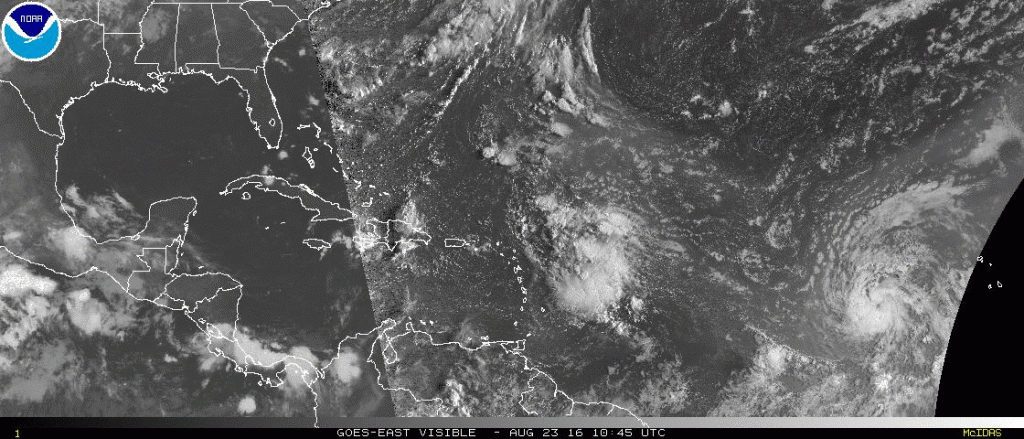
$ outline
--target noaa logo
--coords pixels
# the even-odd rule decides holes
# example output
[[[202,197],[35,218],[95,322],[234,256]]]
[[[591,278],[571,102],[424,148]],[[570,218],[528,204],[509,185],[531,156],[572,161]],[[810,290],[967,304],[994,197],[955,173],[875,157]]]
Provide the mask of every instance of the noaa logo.
[[[26,2],[18,5],[8,12],[3,21],[2,39],[5,47],[13,56],[23,61],[40,61],[51,55],[56,49],[60,40],[61,32],[59,19],[50,7],[36,2]]]

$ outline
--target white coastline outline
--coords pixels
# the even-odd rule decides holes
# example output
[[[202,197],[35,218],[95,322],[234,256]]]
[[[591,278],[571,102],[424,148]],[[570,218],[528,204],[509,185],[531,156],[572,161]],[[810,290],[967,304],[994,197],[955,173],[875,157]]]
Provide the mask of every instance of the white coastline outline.
[[[187,63],[179,68],[177,64],[177,27],[181,4],[206,4],[211,5],[211,12],[214,5],[221,5],[234,4],[239,6],[263,37],[267,48],[262,64],[254,69],[224,67],[220,65],[219,55],[220,43],[214,14],[214,33],[217,38],[217,65],[220,70],[243,70],[257,73],[262,69],[263,82],[267,87],[276,118],[280,121],[280,114],[276,104],[276,96],[267,81],[265,68],[271,53],[276,45],[290,36],[301,22],[307,21],[319,11],[332,5],[330,0],[321,1],[318,7],[311,11],[303,18],[287,5],[279,5],[267,0],[248,0],[237,3],[209,2],[150,2],[141,16],[138,24],[141,32],[106,32],[105,25],[100,22],[98,0],[97,5],[97,19],[86,18],[71,20],[61,20],[76,23],[85,21],[100,26],[101,30],[101,45],[107,58],[107,74],[103,82],[91,82],[89,90],[80,96],[72,96],[62,107],[58,115],[58,125],[60,129],[60,134],[51,133],[41,128],[36,113],[26,101],[20,89],[11,81],[0,78],[0,82],[11,85],[18,93],[22,103],[32,116],[37,130],[44,134],[61,140],[55,148],[55,162],[57,162],[60,147],[63,143],[65,138],[63,119],[66,109],[92,92],[98,87],[109,83],[124,86],[128,86],[144,92],[168,92],[162,85],[170,74],[204,74],[218,85],[228,80],[233,80],[246,95],[247,99],[246,106],[250,121],[258,135],[265,141],[268,149],[278,149],[283,135],[283,124],[277,124],[282,126],[275,142],[271,143],[260,130],[261,125],[252,118],[252,93],[242,85],[241,81],[229,74],[225,74],[225,78],[218,81],[213,73],[202,70],[190,69],[188,65],[201,63]],[[246,376],[254,374],[260,377],[263,382],[277,388],[285,382],[280,373],[286,373],[289,366],[298,367],[302,373],[302,378],[312,394],[314,402],[314,427],[318,426],[317,410],[318,406],[318,396],[313,387],[318,378],[324,378],[326,370],[340,354],[340,350],[332,357],[325,367],[317,370],[317,377],[307,381],[308,372],[298,363],[287,363],[286,360],[293,358],[300,360],[313,368],[317,369],[315,365],[304,359],[289,354],[269,365],[263,365],[251,357],[240,345],[235,335],[238,331],[237,325],[239,317],[238,310],[238,304],[243,296],[244,287],[241,283],[226,273],[210,272],[199,275],[177,275],[164,285],[165,293],[156,298],[166,297],[173,300],[170,296],[166,296],[166,287],[172,282],[182,276],[202,276],[220,274],[228,277],[238,283],[238,287],[227,289],[220,288],[212,295],[196,303],[214,299],[222,291],[240,290],[236,305],[235,320],[231,338],[224,337],[218,329],[219,338],[231,341],[235,347],[245,353],[245,367],[240,366],[236,361],[219,350],[212,349],[213,337],[208,323],[205,329],[200,322],[192,318],[187,310],[181,309],[176,309],[153,300],[137,297],[130,292],[130,281],[135,272],[151,272],[151,267],[147,270],[133,270],[123,286],[118,280],[116,276],[94,266],[77,275],[73,275],[56,270],[18,255],[4,245],[0,245],[1,249],[27,264],[38,267],[55,274],[70,278],[76,278],[95,271],[106,275],[117,284],[131,297],[137,300],[149,302],[172,311],[183,311],[189,319],[193,321],[207,337],[208,341],[207,347],[208,351],[235,364],[235,370]],[[145,41],[142,37],[141,28],[142,22],[154,4],[173,4],[177,6],[175,29],[175,42],[174,47],[175,67],[174,71],[161,71],[158,63],[138,63],[138,56],[145,45]],[[156,72],[151,72],[146,75],[157,82],[149,87],[145,87],[136,81],[120,78],[113,78],[110,71],[112,64],[109,53],[105,45],[105,35],[139,35],[140,45],[132,60],[134,65],[157,65]],[[287,32],[278,39],[271,43],[263,31],[242,6],[251,2],[263,2],[270,3],[271,7],[284,7],[298,19]],[[619,409],[633,416],[643,425],[647,425],[644,421],[627,409],[609,402],[602,401],[592,402],[579,402],[558,389],[557,383],[546,373],[534,366],[529,366],[529,360],[522,352],[526,339],[510,341],[506,340],[498,341],[488,341],[486,345],[497,344],[507,351],[523,358],[527,369],[537,372],[527,383],[531,382],[542,374],[553,383],[556,389],[553,396],[563,395],[572,402],[572,407],[578,404],[585,405],[606,404],[612,406],[608,413],[615,409]],[[433,400],[422,400],[416,397],[411,390],[399,387],[386,387],[380,381],[386,369],[382,372],[372,358],[372,351],[383,336],[390,344],[390,339],[386,336],[386,331],[393,328],[398,324],[392,319],[386,319],[375,328],[365,333],[359,333],[353,336],[347,336],[338,345],[338,350],[346,340],[362,336],[370,335],[377,331],[379,335],[373,343],[366,361],[372,364],[378,373],[377,382],[381,387],[392,392],[399,391],[405,391],[410,393],[417,402],[427,402]],[[387,234],[372,243],[383,245],[393,251],[401,244],[407,242],[416,242],[428,246],[432,238],[425,231],[414,228],[409,223],[399,220],[389,220],[385,222],[374,219],[366,220],[367,225],[378,223],[385,224],[389,233],[392,223],[401,223],[428,237],[424,239],[402,239],[393,244],[387,242]],[[75,222],[73,215],[66,211],[63,206],[63,196],[58,189],[55,172],[54,188],[61,202],[61,210],[67,215],[78,232],[98,246],[108,242],[129,239],[134,241],[140,238],[146,227],[134,235],[100,241],[82,232],[82,230]],[[443,113],[457,93],[461,84],[468,78],[479,62],[481,58],[479,57],[456,78],[452,88],[437,114]],[[280,363],[285,364],[284,369],[273,376],[279,381],[275,384],[262,373],[248,370],[250,365],[263,368],[270,368]],[[453,344],[472,353],[475,349],[467,347],[458,342],[435,343],[431,334],[427,332],[413,329],[410,322],[407,326],[408,331],[402,336],[412,332],[427,335],[433,345],[446,345]],[[157,201],[150,204],[149,209],[158,203],[178,199],[192,199],[194,203],[193,209],[188,216],[193,215],[198,207],[198,203],[194,197],[186,197],[180,196]],[[352,218],[342,219],[324,219],[346,221],[355,218],[355,214],[351,210],[342,208],[335,203],[322,199],[306,187],[306,192],[353,214]],[[189,221],[185,220],[185,232],[173,241],[180,244],[184,243]],[[519,402],[521,407],[529,414],[534,414],[521,405],[525,394],[535,390],[531,385],[530,389],[521,393]],[[142,254],[136,255],[141,261],[146,250],[161,249],[142,247]],[[298,198],[267,188],[267,189],[289,198]],[[279,179],[291,187],[297,187],[306,185],[292,185],[283,179]],[[506,345],[514,344],[518,347],[510,351]],[[162,248],[166,253],[167,247],[172,247],[173,243]],[[147,216],[146,225],[148,226],[151,217]],[[320,133],[320,127],[316,126],[318,137]],[[175,263],[181,259],[176,256]],[[254,360],[254,364],[250,364],[249,360]],[[319,209],[314,210],[320,215]],[[363,182],[357,182],[361,186]],[[527,293],[523,288],[524,295]],[[262,178],[267,176],[258,176]]]

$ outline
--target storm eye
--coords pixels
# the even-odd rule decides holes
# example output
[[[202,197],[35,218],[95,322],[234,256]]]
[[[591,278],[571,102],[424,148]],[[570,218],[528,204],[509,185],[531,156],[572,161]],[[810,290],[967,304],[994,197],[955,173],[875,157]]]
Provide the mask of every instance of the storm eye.
[[[1005,163],[1014,163],[1020,160],[1024,146],[1020,139],[1014,138],[1003,143],[998,147],[998,152],[1000,160]]]

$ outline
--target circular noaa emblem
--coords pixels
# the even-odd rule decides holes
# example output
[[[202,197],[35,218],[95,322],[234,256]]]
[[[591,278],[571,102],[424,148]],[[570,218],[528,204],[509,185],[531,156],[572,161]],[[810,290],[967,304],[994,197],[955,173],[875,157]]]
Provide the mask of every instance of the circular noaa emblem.
[[[16,6],[8,12],[3,21],[2,39],[5,47],[14,57],[24,61],[40,61],[51,55],[56,49],[60,40],[61,32],[59,19],[50,7],[36,2],[25,2]]]

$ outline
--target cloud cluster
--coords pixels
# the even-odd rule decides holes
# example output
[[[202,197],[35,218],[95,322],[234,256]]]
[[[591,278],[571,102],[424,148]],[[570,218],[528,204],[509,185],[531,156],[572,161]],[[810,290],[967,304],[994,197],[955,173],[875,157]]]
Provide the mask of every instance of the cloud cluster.
[[[612,207],[602,208],[593,207],[575,208],[558,202],[552,194],[536,198],[535,204],[543,211],[556,248],[554,265],[549,271],[549,282],[554,288],[558,305],[583,317],[599,320],[607,320],[607,309],[625,296],[625,287],[635,282],[631,247],[637,243],[631,235],[636,228],[635,220],[628,213]]]

